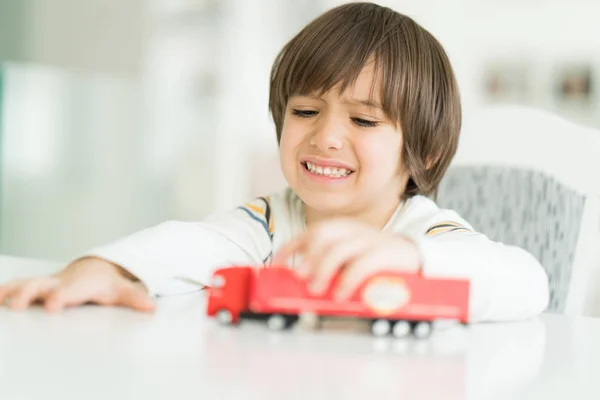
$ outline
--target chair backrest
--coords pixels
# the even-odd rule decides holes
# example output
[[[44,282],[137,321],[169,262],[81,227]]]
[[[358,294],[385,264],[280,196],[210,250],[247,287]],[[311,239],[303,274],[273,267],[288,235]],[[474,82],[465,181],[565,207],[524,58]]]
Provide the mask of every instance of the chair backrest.
[[[584,196],[568,188],[544,173],[520,168],[489,166],[457,166],[450,170],[440,186],[438,193],[438,204],[442,207],[455,210],[471,223],[476,230],[486,235],[492,240],[524,248],[540,261],[545,268],[550,280],[550,303],[547,311],[564,313],[566,306],[567,296],[571,282],[571,267],[574,262],[581,226],[585,201]]]
[[[480,111],[466,118],[458,152],[437,193],[437,202],[441,207],[455,209],[478,230],[492,239],[524,248],[540,261],[549,275],[551,296],[548,311],[570,314],[600,316],[600,280],[600,225],[600,179],[597,175],[600,170],[600,131],[579,126],[544,111],[516,106],[498,106]]]

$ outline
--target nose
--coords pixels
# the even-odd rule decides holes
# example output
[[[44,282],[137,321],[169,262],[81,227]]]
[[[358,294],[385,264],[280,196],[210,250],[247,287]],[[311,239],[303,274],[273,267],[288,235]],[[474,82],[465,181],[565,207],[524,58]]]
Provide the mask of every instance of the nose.
[[[310,140],[310,144],[314,147],[316,147],[322,151],[333,150],[340,150],[343,146],[346,133],[346,129],[343,123],[333,116],[328,116],[324,115],[316,126],[316,130]]]

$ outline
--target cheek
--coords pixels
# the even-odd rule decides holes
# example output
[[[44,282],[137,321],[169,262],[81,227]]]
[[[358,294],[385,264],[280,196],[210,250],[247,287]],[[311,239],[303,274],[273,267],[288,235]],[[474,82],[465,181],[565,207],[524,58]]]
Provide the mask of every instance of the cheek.
[[[286,119],[283,124],[279,146],[279,151],[282,162],[288,162],[288,160],[293,160],[297,150],[302,141],[302,137],[301,133],[298,129],[297,124],[290,122]]]
[[[361,167],[365,172],[376,173],[382,176],[398,175],[403,172],[404,168],[402,166],[401,158],[402,144],[401,135],[398,133],[377,137],[374,135],[370,137],[366,136],[360,140],[356,142],[356,154]]]
[[[297,148],[305,141],[306,131],[305,127],[300,123],[292,118],[286,118],[283,123],[280,144],[280,149],[286,149]]]

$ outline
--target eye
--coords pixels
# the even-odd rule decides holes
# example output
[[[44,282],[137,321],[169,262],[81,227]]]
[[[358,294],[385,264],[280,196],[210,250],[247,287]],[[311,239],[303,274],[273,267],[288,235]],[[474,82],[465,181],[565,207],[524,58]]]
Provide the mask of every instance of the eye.
[[[357,125],[363,127],[374,127],[378,126],[379,123],[377,121],[373,121],[367,120],[360,118],[352,118],[352,121]]]
[[[313,110],[306,110],[292,109],[292,114],[299,117],[304,118],[309,118],[318,114],[318,112]]]

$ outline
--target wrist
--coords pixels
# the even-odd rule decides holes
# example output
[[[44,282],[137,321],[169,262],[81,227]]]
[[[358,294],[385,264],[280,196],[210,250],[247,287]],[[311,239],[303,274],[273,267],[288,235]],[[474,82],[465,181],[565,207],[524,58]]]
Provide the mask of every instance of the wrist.
[[[134,282],[138,282],[140,280],[138,278],[119,265],[102,258],[95,256],[87,256],[78,259],[69,265],[68,269],[87,266],[88,267],[97,268],[110,271],[118,275]]]

